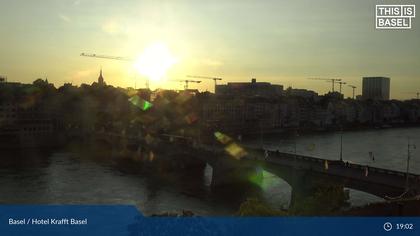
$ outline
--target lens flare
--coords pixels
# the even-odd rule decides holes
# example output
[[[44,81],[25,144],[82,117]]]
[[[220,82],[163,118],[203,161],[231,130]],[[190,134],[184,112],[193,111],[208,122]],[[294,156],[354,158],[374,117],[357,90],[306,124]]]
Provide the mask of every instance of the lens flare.
[[[246,151],[241,147],[237,144],[236,143],[232,143],[225,147],[225,151],[231,156],[238,160],[239,160],[246,155],[247,155]]]
[[[215,132],[214,135],[219,142],[223,144],[226,144],[232,141],[232,140],[233,139],[228,136],[220,132]]]
[[[130,98],[129,97],[129,101],[135,106],[139,108],[144,111],[146,111],[150,109],[153,105],[153,104],[143,99],[136,95]]]

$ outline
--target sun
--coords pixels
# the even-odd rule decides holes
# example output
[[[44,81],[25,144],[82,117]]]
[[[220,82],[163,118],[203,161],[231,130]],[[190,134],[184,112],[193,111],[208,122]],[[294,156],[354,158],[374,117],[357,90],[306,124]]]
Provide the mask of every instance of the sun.
[[[168,47],[163,43],[155,43],[145,48],[141,55],[135,60],[134,64],[134,68],[142,75],[153,81],[158,81],[162,80],[165,76],[167,72],[177,61],[177,60],[171,53]]]

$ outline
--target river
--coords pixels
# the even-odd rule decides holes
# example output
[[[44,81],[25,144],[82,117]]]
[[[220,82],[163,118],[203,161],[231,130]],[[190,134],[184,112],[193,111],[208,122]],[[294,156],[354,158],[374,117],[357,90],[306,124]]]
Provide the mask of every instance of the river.
[[[225,201],[223,196],[212,194],[209,185],[211,178],[211,167],[206,167],[202,177],[192,181],[188,179],[169,176],[151,175],[136,171],[136,167],[132,165],[123,163],[110,157],[100,157],[91,155],[87,152],[71,151],[64,149],[51,152],[31,150],[26,150],[18,152],[2,152],[0,166],[0,204],[134,204],[146,215],[164,212],[179,212],[183,210],[190,210],[199,215],[232,215],[237,210],[237,206],[229,201]],[[412,143],[410,172],[420,174],[420,150],[414,148],[415,143],[420,145],[420,128],[400,128],[394,129],[343,132],[343,159],[352,162],[396,170],[405,171],[406,165],[408,136]],[[294,152],[295,143],[297,153],[331,159],[339,159],[341,132],[331,133],[306,135],[293,138],[269,137],[264,138],[264,146],[269,149]],[[285,181],[265,171],[261,189],[260,196],[274,208],[287,208],[290,200],[291,188]],[[382,200],[374,196],[350,189],[350,201],[352,205],[359,205]],[[375,160],[369,157],[369,152],[373,153]]]
[[[297,154],[305,155],[334,160],[340,160],[340,147],[342,137],[342,156],[344,161],[376,167],[406,172],[407,163],[408,143],[410,143],[410,173],[420,174],[420,128],[411,128],[379,129],[341,132],[337,132],[297,135],[285,138],[277,137],[263,137],[263,145],[265,149],[294,153],[296,148]],[[280,198],[275,196],[288,196],[291,190],[287,183],[277,178],[269,173],[266,173],[267,178],[265,178],[267,191],[263,192],[266,199],[272,206],[287,205],[289,198]],[[382,200],[377,197],[357,190],[349,189],[350,195],[350,201],[353,206],[358,206]],[[247,143],[252,146],[261,146],[261,140]]]

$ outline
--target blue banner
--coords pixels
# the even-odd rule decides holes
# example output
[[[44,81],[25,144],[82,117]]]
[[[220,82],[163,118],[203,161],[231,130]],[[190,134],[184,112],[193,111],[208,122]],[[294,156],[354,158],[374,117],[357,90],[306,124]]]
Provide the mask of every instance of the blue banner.
[[[169,235],[173,236],[180,235],[198,235],[202,236],[211,235],[239,235],[243,236],[252,235],[339,235],[343,236],[352,235],[420,235],[420,217],[145,217],[133,206],[117,206],[97,205],[93,206],[73,205],[49,205],[45,206],[0,206],[0,235],[75,235],[79,236],[88,235],[126,235],[130,236],[139,235]]]

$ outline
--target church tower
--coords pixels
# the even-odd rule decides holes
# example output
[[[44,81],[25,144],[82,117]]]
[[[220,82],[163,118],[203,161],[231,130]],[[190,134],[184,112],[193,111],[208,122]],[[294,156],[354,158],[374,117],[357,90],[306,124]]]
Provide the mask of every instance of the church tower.
[[[99,77],[98,78],[98,84],[101,85],[105,85],[104,79],[102,75],[102,68],[101,68]]]

